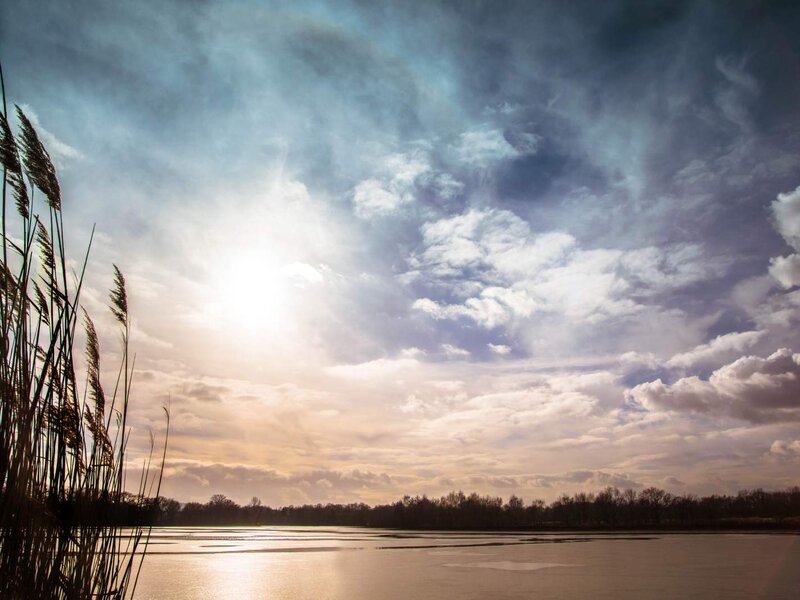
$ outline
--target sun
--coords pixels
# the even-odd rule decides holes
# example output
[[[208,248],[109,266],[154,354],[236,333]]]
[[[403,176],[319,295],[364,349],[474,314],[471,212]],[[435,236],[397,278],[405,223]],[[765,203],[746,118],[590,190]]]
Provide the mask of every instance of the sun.
[[[273,263],[268,254],[243,251],[228,256],[222,261],[212,279],[213,299],[210,307],[214,318],[226,327],[235,329],[237,334],[275,332],[285,329],[290,319],[291,313],[286,282],[279,269]]]

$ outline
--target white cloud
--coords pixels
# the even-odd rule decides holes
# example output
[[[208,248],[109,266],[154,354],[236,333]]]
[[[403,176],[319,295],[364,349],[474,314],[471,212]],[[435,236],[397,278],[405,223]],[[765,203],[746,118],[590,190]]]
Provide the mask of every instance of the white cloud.
[[[502,355],[506,355],[511,352],[511,348],[506,345],[489,343],[487,345],[491,352],[495,354]]]
[[[800,251],[800,185],[793,192],[779,193],[776,200],[771,205],[775,228],[789,245],[796,251]],[[772,257],[769,272],[786,290],[800,284],[800,254],[792,254],[785,257]]]
[[[56,168],[62,168],[71,160],[83,159],[84,155],[80,151],[58,138],[41,124],[39,117],[32,107],[26,104],[21,104],[20,107],[28,118],[51,157]]]
[[[415,347],[410,347],[401,349],[400,356],[404,358],[415,358],[423,355],[426,353],[422,349]]]
[[[425,402],[415,395],[411,393],[399,407],[401,412],[406,413],[413,413],[422,412],[426,406]]]
[[[391,214],[397,211],[401,205],[411,202],[413,197],[406,193],[401,194],[394,191],[389,191],[384,187],[385,183],[374,179],[369,179],[358,184],[354,190],[353,199],[355,207],[355,212],[358,217],[366,219],[375,216],[383,216]]]
[[[597,402],[597,398],[580,389],[580,385],[570,385],[566,382],[539,381],[524,388],[488,392],[459,399],[458,403],[450,406],[444,414],[421,425],[419,433],[425,437],[445,435],[451,438],[472,444],[480,442],[492,443],[517,434],[524,438],[532,430],[547,424],[554,424],[580,417],[588,417]]]
[[[695,376],[680,379],[672,384],[666,384],[659,380],[638,385],[629,391],[630,396],[651,410],[687,411],[715,416],[728,416],[756,423],[784,421],[794,421],[800,419],[800,354],[794,354],[786,348],[777,351],[765,359],[754,356],[745,356],[714,371],[707,381]]]
[[[316,268],[306,263],[300,262],[294,262],[282,268],[279,273],[293,284],[299,287],[304,287],[309,284],[316,284],[321,283],[325,280],[322,272]]]
[[[417,299],[413,304],[412,308],[422,311],[437,319],[452,319],[460,317],[467,317],[488,329],[509,324],[516,316],[527,317],[532,313],[537,305],[524,291],[498,287],[491,287],[482,290],[479,298],[469,298],[462,304],[447,305],[438,303],[428,298]]]
[[[518,157],[523,154],[508,142],[500,130],[488,128],[479,128],[462,133],[455,147],[456,154],[460,160],[474,167],[485,168],[496,162]],[[535,143],[531,151],[535,151]]]
[[[415,188],[417,181],[421,176],[430,172],[431,167],[426,156],[420,152],[415,152],[410,154],[391,154],[382,158],[378,166],[379,178],[371,178],[361,182],[355,187],[353,195],[353,203],[356,216],[363,219],[387,216],[397,212],[401,207],[414,201]]]
[[[800,254],[792,254],[785,257],[773,257],[770,261],[769,273],[777,280],[784,289],[788,289],[800,284]]]
[[[594,445],[603,444],[608,444],[609,442],[608,438],[591,435],[582,435],[575,438],[566,438],[550,443],[549,446],[553,448],[581,448]]]
[[[666,362],[667,367],[687,368],[699,365],[715,363],[721,360],[728,359],[741,355],[742,351],[752,346],[763,337],[765,332],[761,331],[749,331],[725,334],[718,336],[706,344],[699,345],[689,351],[675,355]]]
[[[325,368],[326,373],[338,378],[356,380],[365,380],[381,378],[394,375],[402,371],[416,367],[419,363],[416,359],[410,358],[404,358],[394,359],[382,358],[363,363],[348,365],[338,365]]]
[[[775,455],[786,456],[800,456],[800,439],[796,440],[790,440],[786,441],[782,440],[775,440],[770,447],[770,453]]]
[[[772,202],[771,207],[775,221],[775,225],[777,230],[789,245],[796,250],[800,250],[800,185],[794,191],[785,193],[779,193],[776,200]]]
[[[580,248],[573,236],[557,231],[534,234],[526,222],[507,210],[474,210],[422,225],[423,249],[408,261],[414,276],[408,282],[423,283],[464,299],[459,302],[444,303],[429,297],[420,298],[412,306],[438,319],[471,318],[485,328],[505,326],[539,312],[561,314],[577,322],[595,323],[613,317],[635,314],[644,308],[646,300],[655,298],[663,292],[680,288],[717,275],[728,267],[724,262],[706,258],[701,247],[695,244],[674,244],[665,248],[648,247],[629,250]]]
[[[451,175],[448,173],[439,173],[430,179],[430,184],[440,198],[447,200],[455,197],[461,193],[464,189],[464,184],[457,180]]]
[[[449,199],[458,195],[463,189],[464,185],[448,173],[434,170],[426,151],[416,149],[412,152],[390,154],[379,159],[374,176],[359,183],[355,186],[352,197],[355,215],[365,220],[393,215],[413,204],[420,189],[427,188],[443,199]]]
[[[446,343],[442,344],[442,348],[447,356],[453,358],[463,358],[469,356],[470,352],[462,348]]]

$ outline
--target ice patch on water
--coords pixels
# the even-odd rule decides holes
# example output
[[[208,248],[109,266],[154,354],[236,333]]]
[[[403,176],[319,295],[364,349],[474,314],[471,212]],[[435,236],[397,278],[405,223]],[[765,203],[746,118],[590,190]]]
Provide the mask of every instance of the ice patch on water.
[[[427,554],[431,556],[491,556],[491,553],[468,552],[457,550],[442,550],[438,551],[429,551]]]
[[[459,563],[446,564],[447,567],[476,568],[483,568],[510,571],[537,571],[543,569],[558,567],[565,567],[578,566],[569,564],[553,563],[527,562],[503,561],[493,561],[489,562]]]

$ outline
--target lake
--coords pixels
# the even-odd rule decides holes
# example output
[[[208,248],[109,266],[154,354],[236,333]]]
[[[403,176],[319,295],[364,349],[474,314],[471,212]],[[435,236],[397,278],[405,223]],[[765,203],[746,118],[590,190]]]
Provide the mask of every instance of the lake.
[[[800,536],[775,534],[564,534],[463,532],[441,533],[330,527],[228,527],[220,528],[154,528],[135,598],[148,600],[249,599],[292,600],[508,599],[555,598],[681,598],[737,598],[800,599]]]

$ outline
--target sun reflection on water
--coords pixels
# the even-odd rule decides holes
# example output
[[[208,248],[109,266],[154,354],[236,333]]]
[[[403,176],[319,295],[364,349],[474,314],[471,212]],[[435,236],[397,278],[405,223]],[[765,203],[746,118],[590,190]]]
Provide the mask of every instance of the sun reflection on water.
[[[223,600],[261,599],[278,600],[296,600],[303,598],[324,600],[335,596],[338,583],[334,552],[300,553],[296,555],[235,552],[207,556],[205,562],[208,576],[203,598]]]

